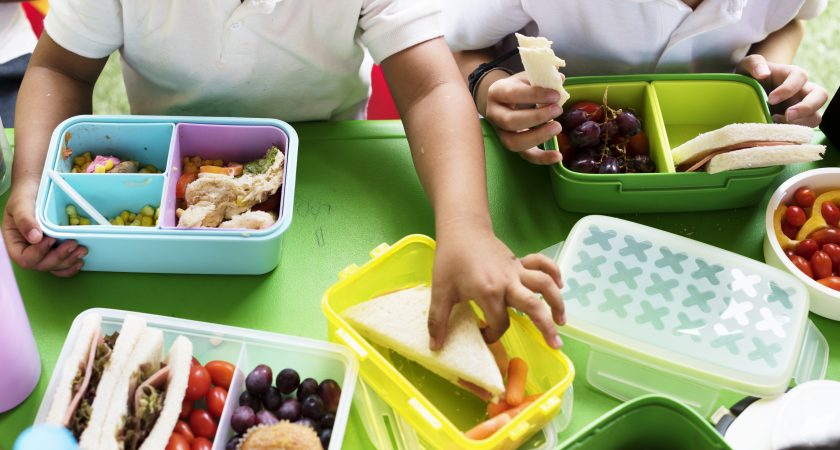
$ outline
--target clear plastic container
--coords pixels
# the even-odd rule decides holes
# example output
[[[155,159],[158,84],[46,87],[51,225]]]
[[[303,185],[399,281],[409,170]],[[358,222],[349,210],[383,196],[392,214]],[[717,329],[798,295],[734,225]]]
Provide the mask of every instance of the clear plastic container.
[[[6,137],[5,130],[3,126],[2,119],[0,119],[0,195],[3,195],[10,187],[11,183],[12,161],[13,156],[11,147]]]
[[[55,367],[60,369],[72,348],[70,344],[75,338],[86,315],[96,313],[102,317],[102,329],[107,333],[118,331],[127,315],[136,315],[145,319],[149,327],[160,329],[164,332],[164,348],[167,349],[178,335],[184,335],[193,342],[193,355],[202,363],[214,360],[222,360],[235,364],[237,368],[232,382],[213,446],[214,450],[224,449],[227,442],[234,434],[230,427],[230,417],[238,402],[239,395],[244,389],[245,376],[258,364],[266,364],[276,372],[287,367],[295,368],[303,377],[312,377],[319,381],[330,378],[338,382],[342,390],[329,449],[336,450],[341,448],[358,374],[358,362],[348,350],[338,345],[304,338],[162,316],[107,309],[90,309],[77,316],[72,325]],[[54,396],[60,371],[54,370],[34,423],[43,423]]]
[[[808,321],[808,294],[802,283],[787,273],[751,259],[673,234],[624,220],[603,216],[585,216],[574,226],[564,244],[547,249],[543,253],[557,261],[564,276],[564,297],[568,322],[560,331],[591,346],[586,376],[591,385],[621,400],[653,393],[670,395],[707,416],[718,404],[718,396],[725,391],[762,397],[782,394],[792,378],[799,382],[824,378],[828,361],[828,345],[818,329]]]
[[[486,403],[449,382],[394,352],[365,340],[341,315],[345,309],[383,294],[431,282],[435,243],[428,236],[410,235],[391,246],[382,244],[370,252],[372,259],[360,267],[351,264],[339,274],[339,281],[325,292],[321,306],[327,316],[330,339],[348,346],[360,359],[360,374],[369,387],[409,425],[403,428],[414,428],[423,442],[436,449],[516,449],[556,418],[566,401],[564,394],[570,387],[574,377],[574,366],[566,355],[549,347],[531,320],[517,313],[510,313],[510,327],[500,340],[510,355],[523,358],[529,366],[525,393],[542,394],[538,399],[490,437],[482,440],[469,439],[463,433],[486,419]]]
[[[41,374],[41,364],[38,351],[26,312],[19,293],[3,238],[0,235],[0,367],[4,368],[0,374],[0,414],[17,406],[29,396],[37,384]]]

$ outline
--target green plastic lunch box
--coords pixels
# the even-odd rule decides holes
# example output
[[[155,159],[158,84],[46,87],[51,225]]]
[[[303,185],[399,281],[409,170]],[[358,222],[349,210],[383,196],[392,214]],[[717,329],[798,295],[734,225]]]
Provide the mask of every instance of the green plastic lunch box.
[[[271,271],[279,263],[282,237],[292,220],[298,140],[295,130],[284,122],[272,119],[146,116],[77,116],[64,121],[53,133],[36,202],[36,217],[44,233],[59,240],[73,239],[89,250],[83,270],[93,271],[216,274],[261,274]],[[245,162],[262,157],[273,144],[285,154],[284,178],[274,225],[261,230],[202,228],[178,228],[176,214],[176,186],[181,175],[183,158],[196,156],[206,159]],[[158,223],[153,227],[99,225],[94,221],[88,226],[72,225],[65,208],[72,205],[83,217],[90,217],[74,199],[80,197],[108,221],[125,210],[135,212],[147,205],[160,209]],[[152,165],[162,173],[72,173],[73,159],[87,152],[139,161],[141,166]],[[59,184],[66,184],[75,194],[70,193]],[[55,183],[55,175],[65,183]]]
[[[631,108],[641,120],[643,130],[649,141],[650,155],[657,168],[655,173],[609,174],[586,174],[571,171],[560,163],[553,166],[550,173],[555,198],[560,207],[568,211],[586,213],[638,213],[704,211],[742,207],[758,203],[783,167],[750,168],[711,174],[705,172],[687,173],[677,172],[670,154],[672,149],[700,134],[734,123],[768,123],[772,121],[765,92],[755,79],[733,74],[686,74],[682,75],[641,75],[568,78],[564,84],[571,96],[566,108],[579,101],[593,101],[600,104],[606,91],[610,108]],[[557,149],[557,138],[545,144],[547,149]]]

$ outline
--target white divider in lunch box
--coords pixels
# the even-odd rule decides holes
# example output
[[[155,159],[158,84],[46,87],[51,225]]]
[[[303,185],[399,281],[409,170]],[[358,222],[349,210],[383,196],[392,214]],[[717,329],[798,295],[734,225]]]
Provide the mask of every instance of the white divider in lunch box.
[[[102,329],[107,333],[119,330],[126,316],[135,315],[145,319],[149,327],[160,329],[164,332],[164,351],[167,351],[178,334],[187,337],[193,342],[193,355],[203,364],[213,360],[224,360],[237,365],[213,446],[214,450],[224,449],[227,442],[233,434],[230,428],[230,416],[238,404],[239,395],[244,389],[244,378],[257,364],[267,364],[276,373],[289,366],[299,372],[302,378],[311,377],[319,381],[330,377],[340,384],[342,391],[332,433],[331,443],[328,450],[337,450],[341,447],[358,376],[358,363],[349,350],[336,344],[292,336],[162,316],[118,310],[94,308],[83,312],[74,320],[57,361],[36,417],[35,422],[40,424],[44,421],[56,389],[56,385],[66,358],[71,350],[71,344],[76,338],[84,317],[90,314],[99,314],[102,318]]]
[[[566,241],[542,252],[558,262],[564,277],[564,295],[568,322],[560,331],[591,346],[586,379],[594,386],[615,397],[625,400],[649,393],[671,395],[707,416],[718,404],[718,397],[722,390],[761,397],[782,394],[793,376],[798,383],[825,377],[828,358],[827,342],[816,327],[808,321],[808,295],[803,285],[789,274],[751,259],[670,233],[619,219],[595,215],[582,218],[572,229]]]
[[[359,415],[370,440],[376,449],[411,450],[430,450],[434,448],[424,442],[408,422],[395,411],[360,378],[354,394],[354,400],[355,410]],[[562,406],[556,417],[544,428],[535,434],[518,449],[521,450],[551,450],[556,448],[558,440],[558,433],[565,429],[571,421],[573,400],[573,385],[563,393]]]

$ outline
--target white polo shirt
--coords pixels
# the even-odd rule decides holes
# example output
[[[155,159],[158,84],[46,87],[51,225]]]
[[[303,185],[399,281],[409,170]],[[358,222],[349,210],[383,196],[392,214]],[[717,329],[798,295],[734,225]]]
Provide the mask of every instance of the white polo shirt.
[[[51,0],[44,30],[62,47],[87,58],[103,58],[120,49],[129,103],[133,114],[199,115],[273,117],[289,121],[363,119],[369,90],[370,59],[366,57],[365,47],[376,62],[414,45],[442,35],[439,6],[434,0],[246,0],[242,3],[238,0]]]
[[[4,63],[21,56],[32,52],[36,44],[37,39],[28,20],[25,15],[20,3],[14,2],[9,3],[0,3],[0,64]]]
[[[828,0],[703,0],[694,11],[681,0],[446,0],[444,4],[444,30],[447,41],[453,50],[469,50],[491,47],[505,40],[500,46],[501,51],[516,45],[508,36],[523,29],[530,35],[544,36],[553,42],[553,50],[568,63],[563,72],[568,76],[668,72],[730,72],[747,53],[751,45],[762,40],[794,19],[810,19],[817,16],[825,7]]]

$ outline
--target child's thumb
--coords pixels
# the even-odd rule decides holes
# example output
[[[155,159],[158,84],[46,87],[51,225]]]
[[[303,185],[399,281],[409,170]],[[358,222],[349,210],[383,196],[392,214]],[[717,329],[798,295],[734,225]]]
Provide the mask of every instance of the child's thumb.
[[[8,205],[10,209],[10,214],[19,233],[31,244],[38,244],[43,238],[43,234],[35,218],[34,211],[34,205],[24,202],[17,202],[13,205]]]

